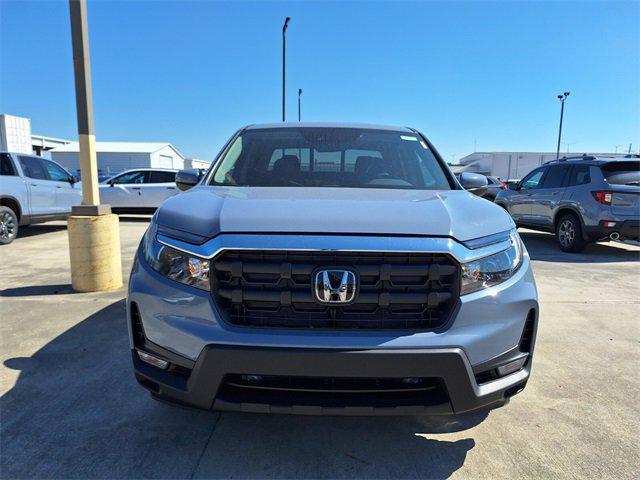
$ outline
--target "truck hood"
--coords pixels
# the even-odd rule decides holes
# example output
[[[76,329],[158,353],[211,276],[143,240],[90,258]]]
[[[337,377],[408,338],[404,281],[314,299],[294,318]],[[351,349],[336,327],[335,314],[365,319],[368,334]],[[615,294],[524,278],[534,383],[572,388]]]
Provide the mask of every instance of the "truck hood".
[[[446,236],[462,241],[485,236],[514,228],[514,223],[505,210],[489,201],[462,190],[441,191],[351,188],[245,187],[221,187],[199,186],[173,197],[162,204],[156,215],[158,225],[181,231],[207,239],[224,232],[283,233],[381,234],[398,235]]]

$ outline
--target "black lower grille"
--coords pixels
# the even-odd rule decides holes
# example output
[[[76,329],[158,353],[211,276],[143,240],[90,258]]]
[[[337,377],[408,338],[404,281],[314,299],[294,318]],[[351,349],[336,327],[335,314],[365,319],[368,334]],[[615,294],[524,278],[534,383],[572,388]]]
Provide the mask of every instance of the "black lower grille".
[[[459,266],[449,255],[420,253],[412,254],[380,252],[313,252],[295,251],[229,250],[218,256],[212,263],[212,295],[224,320],[233,325],[259,327],[351,329],[401,329],[424,330],[438,329],[448,321],[459,295]],[[343,268],[356,272],[358,277],[358,292],[353,302],[343,305],[324,304],[316,300],[312,285],[314,274],[320,268]]]
[[[234,403],[252,403],[284,406],[299,405],[321,405],[327,407],[361,406],[378,407],[418,406],[439,405],[450,401],[443,381],[439,378],[358,378],[322,377],[268,376],[231,374],[225,377],[217,398]]]

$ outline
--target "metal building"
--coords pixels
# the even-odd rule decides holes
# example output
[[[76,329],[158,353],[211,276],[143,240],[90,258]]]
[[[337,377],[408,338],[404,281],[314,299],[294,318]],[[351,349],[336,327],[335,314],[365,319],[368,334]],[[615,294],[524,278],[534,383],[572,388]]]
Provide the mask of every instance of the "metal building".
[[[535,168],[551,160],[556,159],[556,152],[475,152],[462,158],[455,163],[451,165],[452,171],[457,172],[468,171],[497,177],[505,181],[510,180],[520,180],[528,173]],[[595,153],[589,152],[589,154],[604,156],[624,156],[624,154],[600,153]],[[583,155],[583,151],[579,153],[561,153],[560,156],[578,156]]]
[[[185,168],[193,168],[208,169],[211,163],[210,161],[194,158],[185,158],[184,167]]]
[[[114,142],[96,142],[97,162],[100,176],[112,175],[133,168],[159,168],[184,169],[185,158],[174,146],[169,143]],[[79,148],[77,142],[73,142],[54,149],[50,152],[52,160],[56,161],[73,173],[79,173]]]

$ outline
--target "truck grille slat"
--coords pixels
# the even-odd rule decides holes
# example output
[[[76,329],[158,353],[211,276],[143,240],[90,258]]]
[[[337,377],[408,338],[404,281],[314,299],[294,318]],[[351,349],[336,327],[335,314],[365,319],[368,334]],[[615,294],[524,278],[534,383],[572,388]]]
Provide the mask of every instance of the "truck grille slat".
[[[378,252],[227,250],[212,261],[212,295],[224,320],[233,325],[254,327],[360,329],[401,329],[424,330],[437,329],[446,324],[459,297],[459,265],[446,254]],[[317,303],[312,290],[313,272],[320,267],[348,268],[357,272],[359,279],[359,292],[354,301],[346,305],[330,305]]]

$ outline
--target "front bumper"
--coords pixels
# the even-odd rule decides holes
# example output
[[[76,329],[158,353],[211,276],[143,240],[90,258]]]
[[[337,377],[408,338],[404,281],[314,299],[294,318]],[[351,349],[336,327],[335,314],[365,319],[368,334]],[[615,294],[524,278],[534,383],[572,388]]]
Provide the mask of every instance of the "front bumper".
[[[436,415],[460,413],[501,406],[512,396],[523,389],[530,375],[531,357],[521,371],[479,386],[476,382],[473,370],[462,350],[458,348],[424,350],[346,350],[268,348],[221,345],[209,345],[201,353],[187,378],[183,372],[176,373],[160,370],[143,363],[132,350],[136,379],[156,397],[175,403],[206,409],[263,413],[284,413],[350,415],[410,415],[423,414]],[[418,394],[411,392],[370,392],[361,394],[326,389],[302,392],[298,389],[271,389],[256,385],[239,391],[227,381],[228,376],[244,374],[281,377],[286,379],[315,377],[344,379],[353,378],[361,379],[378,378],[399,379],[408,377],[437,380],[437,386]]]
[[[461,297],[452,319],[445,329],[437,331],[407,331],[283,329],[235,327],[224,322],[220,317],[210,294],[167,279],[149,268],[139,252],[130,278],[128,302],[129,325],[135,375],[138,381],[156,397],[173,402],[206,409],[264,412],[327,414],[449,414],[499,406],[524,387],[530,375],[538,312],[537,293],[527,253],[522,266],[513,277],[499,285]],[[242,375],[273,376],[287,382],[305,378],[333,380],[354,379],[362,380],[418,378],[440,386],[425,393],[420,401],[409,401],[405,396],[376,392],[364,396],[348,395],[333,391],[316,392],[315,398],[284,388],[280,397],[266,391],[264,396],[247,390],[247,395],[230,395],[228,377]],[[486,374],[523,352],[519,346],[526,330],[530,338],[527,362],[520,371],[498,378]],[[166,370],[160,370],[142,362],[136,353],[136,347],[154,354],[176,365]],[[135,323],[132,319],[134,310],[143,333],[144,343],[136,343]]]

